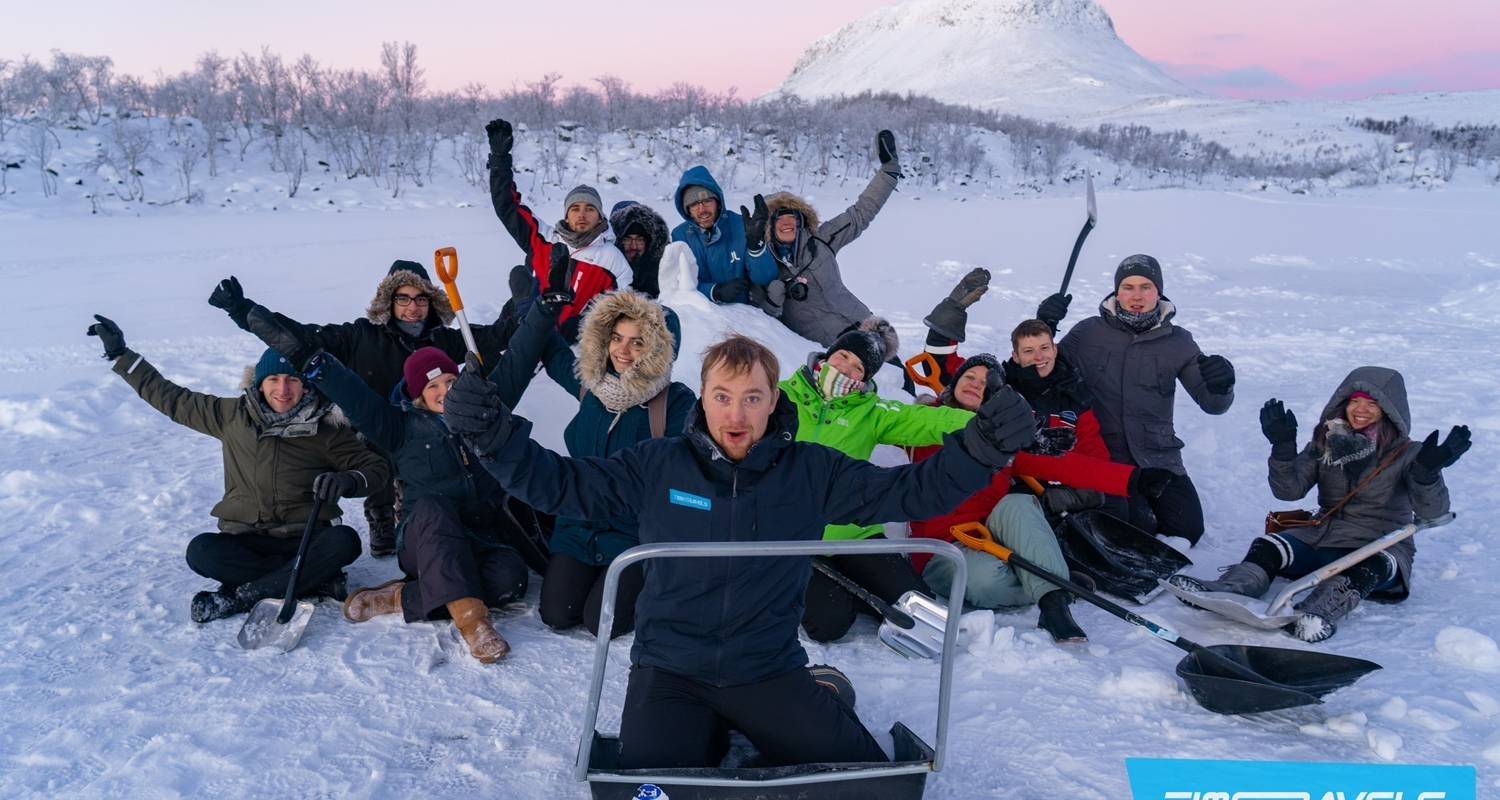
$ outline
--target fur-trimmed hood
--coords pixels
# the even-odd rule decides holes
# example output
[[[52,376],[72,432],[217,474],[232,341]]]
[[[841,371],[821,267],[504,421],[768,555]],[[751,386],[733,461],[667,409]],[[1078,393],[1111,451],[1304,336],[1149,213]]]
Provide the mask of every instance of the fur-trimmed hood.
[[[765,200],[770,215],[769,219],[773,223],[778,212],[783,209],[790,209],[799,212],[802,218],[802,229],[807,231],[811,235],[816,235],[820,225],[820,221],[814,208],[802,198],[790,192],[779,192],[768,196]]]
[[[609,374],[608,355],[609,342],[616,321],[624,317],[640,323],[645,344],[642,355],[628,371],[619,377],[627,394],[649,398],[671,383],[671,373],[680,345],[680,326],[674,312],[640,293],[628,289],[600,296],[590,304],[581,322],[578,339],[578,355],[574,366],[575,374],[585,389],[592,390]]]
[[[1403,376],[1397,370],[1376,366],[1362,366],[1353,370],[1344,378],[1324,408],[1321,420],[1342,419],[1344,407],[1353,393],[1357,391],[1368,393],[1377,402],[1386,418],[1390,420],[1403,437],[1409,437],[1411,426],[1409,404]]]
[[[616,246],[632,227],[640,226],[647,241],[647,247],[639,261],[649,265],[657,265],[665,248],[670,241],[670,234],[665,219],[652,209],[638,202],[632,201],[625,201],[616,205],[608,218]]]
[[[374,296],[367,309],[367,318],[376,325],[383,325],[391,320],[393,296],[397,289],[404,286],[416,287],[431,298],[428,315],[428,323],[438,326],[446,326],[455,316],[449,300],[444,290],[416,273],[406,270],[397,270],[387,275],[378,285]]]

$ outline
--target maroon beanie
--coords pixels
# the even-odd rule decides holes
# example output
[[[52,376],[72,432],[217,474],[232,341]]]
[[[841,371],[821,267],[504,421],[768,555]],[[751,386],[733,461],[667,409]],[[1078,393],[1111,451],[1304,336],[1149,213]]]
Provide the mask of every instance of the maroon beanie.
[[[405,390],[409,398],[414,399],[420,397],[426,385],[432,380],[443,374],[458,375],[458,368],[454,361],[439,348],[428,346],[415,350],[404,362],[403,372],[405,383]]]

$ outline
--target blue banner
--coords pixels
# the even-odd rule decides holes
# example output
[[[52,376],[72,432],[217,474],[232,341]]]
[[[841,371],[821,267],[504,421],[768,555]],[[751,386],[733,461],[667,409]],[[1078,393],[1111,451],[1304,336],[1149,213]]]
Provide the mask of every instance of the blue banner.
[[[1241,761],[1129,758],[1125,759],[1133,800],[1476,800],[1477,773],[1473,766],[1303,762]]]

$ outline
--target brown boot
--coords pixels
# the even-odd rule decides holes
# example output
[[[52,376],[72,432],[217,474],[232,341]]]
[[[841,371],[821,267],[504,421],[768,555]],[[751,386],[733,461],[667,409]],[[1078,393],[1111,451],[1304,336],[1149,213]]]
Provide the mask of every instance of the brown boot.
[[[343,614],[347,620],[355,623],[367,621],[376,616],[402,611],[401,594],[404,583],[403,579],[396,579],[373,587],[360,588],[349,594],[342,604]]]
[[[509,651],[509,645],[494,628],[489,618],[489,610],[481,599],[473,597],[469,597],[449,602],[447,608],[455,625],[468,645],[473,656],[482,663],[492,663],[504,657]]]

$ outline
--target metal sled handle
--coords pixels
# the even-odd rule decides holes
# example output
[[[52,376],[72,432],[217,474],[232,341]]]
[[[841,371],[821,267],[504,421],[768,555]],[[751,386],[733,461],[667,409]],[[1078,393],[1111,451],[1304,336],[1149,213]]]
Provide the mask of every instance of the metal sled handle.
[[[959,549],[946,541],[919,538],[874,541],[742,542],[707,542],[638,545],[623,552],[608,566],[603,586],[596,648],[582,734],[575,764],[575,779],[587,781],[592,741],[598,716],[615,612],[616,593],[622,571],[635,563],[655,558],[672,558],[855,555],[899,552],[928,554],[950,560],[955,571],[949,596],[962,598],[966,589],[967,563]],[[942,770],[950,706],[954,653],[959,631],[959,613],[948,613],[946,622],[940,666],[939,698],[932,771]],[[783,780],[787,784],[813,783],[840,779],[847,776],[836,772],[795,777]],[[917,771],[910,767],[890,767],[890,774],[903,774]]]

